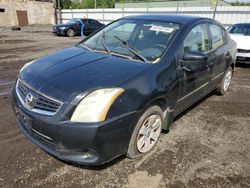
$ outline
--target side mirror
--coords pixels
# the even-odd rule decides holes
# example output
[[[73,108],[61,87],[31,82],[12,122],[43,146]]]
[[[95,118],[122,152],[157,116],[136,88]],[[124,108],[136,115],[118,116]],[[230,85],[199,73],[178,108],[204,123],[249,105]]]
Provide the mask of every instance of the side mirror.
[[[183,57],[183,61],[188,62],[203,62],[207,61],[208,57],[208,55],[201,52],[191,51],[190,52],[186,52]]]
[[[192,72],[191,71],[189,68],[188,64],[194,63],[197,62],[204,62],[208,60],[208,55],[200,52],[190,51],[192,52],[186,52],[183,57],[183,59],[179,61],[180,67],[180,69],[188,72]]]

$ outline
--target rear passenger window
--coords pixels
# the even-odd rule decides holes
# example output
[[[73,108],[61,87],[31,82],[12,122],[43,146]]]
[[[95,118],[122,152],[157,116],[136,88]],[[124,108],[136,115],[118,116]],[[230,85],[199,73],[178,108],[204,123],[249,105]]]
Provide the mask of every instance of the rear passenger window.
[[[97,22],[94,20],[89,19],[89,23],[91,24],[95,24]]]
[[[189,33],[186,37],[184,41],[184,51],[187,52],[193,51],[206,53],[207,52],[210,50],[209,43],[208,33],[207,26],[206,24],[201,24],[196,26],[189,32]]]
[[[219,47],[224,44],[225,41],[226,43],[226,34],[224,30],[224,28],[223,30],[220,26],[216,25],[209,25],[210,30],[212,39],[212,48],[215,49]]]

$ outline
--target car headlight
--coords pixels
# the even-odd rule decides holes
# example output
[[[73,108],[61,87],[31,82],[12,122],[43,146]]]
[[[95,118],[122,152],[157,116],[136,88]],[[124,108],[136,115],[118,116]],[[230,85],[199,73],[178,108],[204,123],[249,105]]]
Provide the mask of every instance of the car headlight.
[[[63,30],[67,27],[59,27],[59,29]]]
[[[35,61],[34,59],[33,61],[27,63],[20,69],[20,73],[21,72]]]
[[[118,96],[122,94],[125,90],[121,88],[107,88],[103,89],[99,89],[92,92],[82,99],[80,103],[77,106],[70,120],[70,121],[75,122],[80,122],[85,123],[92,122],[101,122],[105,120],[107,114],[109,109]]]

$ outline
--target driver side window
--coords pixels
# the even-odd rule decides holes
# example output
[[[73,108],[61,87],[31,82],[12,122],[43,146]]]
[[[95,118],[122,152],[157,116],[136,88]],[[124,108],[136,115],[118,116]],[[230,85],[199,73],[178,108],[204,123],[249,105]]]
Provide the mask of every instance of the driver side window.
[[[196,26],[189,32],[189,33],[184,40],[184,52],[190,52],[190,51],[206,53],[207,52],[210,50],[209,40],[207,26],[206,24],[201,24]]]

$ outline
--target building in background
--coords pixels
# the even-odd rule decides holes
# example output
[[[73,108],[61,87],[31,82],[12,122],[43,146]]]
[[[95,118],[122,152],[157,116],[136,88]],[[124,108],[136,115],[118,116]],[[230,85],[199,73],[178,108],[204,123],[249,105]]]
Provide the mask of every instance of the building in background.
[[[115,3],[115,8],[154,8],[173,7],[178,7],[176,6],[183,7],[202,7],[206,6],[206,7],[210,6],[214,6],[215,3],[216,5],[216,0],[181,0],[163,1],[152,1],[148,0],[147,2],[146,0],[143,2],[126,2],[126,1],[123,3]],[[219,0],[218,5],[219,6],[231,6],[230,4],[222,0]]]
[[[50,0],[0,0],[0,26],[23,26],[35,24],[54,24],[55,22],[55,11],[53,5],[54,5],[52,1]]]

